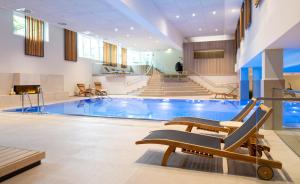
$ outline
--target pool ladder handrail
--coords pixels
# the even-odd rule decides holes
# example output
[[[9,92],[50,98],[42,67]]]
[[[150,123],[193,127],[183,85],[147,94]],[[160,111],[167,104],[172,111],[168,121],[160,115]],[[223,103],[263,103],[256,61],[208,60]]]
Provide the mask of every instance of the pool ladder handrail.
[[[38,90],[38,100],[37,98],[38,102],[37,101],[38,105],[38,109],[40,113],[43,113],[45,108],[44,97],[43,91],[41,87],[39,87]],[[40,105],[40,98],[42,102],[42,108]]]
[[[21,97],[22,105],[22,112],[24,112],[25,108],[24,102],[25,98],[25,96],[26,96],[30,104],[30,109],[32,109],[32,102],[30,97],[28,93],[27,92],[23,92]]]
[[[43,91],[41,87],[38,88],[37,97],[37,107],[39,112],[42,113],[44,112],[45,107],[44,98]],[[25,96],[26,96],[30,104],[30,108],[28,109],[32,109],[33,108],[31,99],[29,94],[27,93],[29,92],[23,92],[21,97],[22,105],[22,112],[25,112]],[[40,101],[42,101],[42,106],[40,105]]]

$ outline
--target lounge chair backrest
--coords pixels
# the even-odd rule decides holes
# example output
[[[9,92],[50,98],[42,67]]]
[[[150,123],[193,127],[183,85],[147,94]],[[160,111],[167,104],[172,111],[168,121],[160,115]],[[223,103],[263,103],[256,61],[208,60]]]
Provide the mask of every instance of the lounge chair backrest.
[[[272,112],[272,109],[262,104],[261,104],[251,116],[241,127],[237,129],[231,134],[227,136],[224,140],[224,145],[225,143],[224,149],[229,151],[233,151],[247,141],[250,137],[254,135],[265,122]]]
[[[112,72],[106,67],[103,68],[108,72]]]
[[[77,88],[78,87],[80,91],[85,91],[86,89],[85,90],[85,85],[83,84],[77,84]]]
[[[253,108],[256,104],[257,100],[258,99],[252,98],[244,108],[230,121],[242,121]]]
[[[97,90],[101,90],[102,89],[102,85],[101,82],[94,82],[95,88]]]

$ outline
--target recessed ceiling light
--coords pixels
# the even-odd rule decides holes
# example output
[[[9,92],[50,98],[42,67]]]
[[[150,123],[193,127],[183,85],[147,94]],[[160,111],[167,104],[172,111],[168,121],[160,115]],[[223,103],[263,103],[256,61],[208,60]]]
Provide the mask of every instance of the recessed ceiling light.
[[[86,31],[82,32],[83,34],[90,35],[92,33],[89,31]]]
[[[202,28],[198,28],[198,31],[202,31]]]
[[[231,9],[231,12],[234,13],[238,11],[238,9]]]
[[[130,30],[134,30],[134,26],[133,28],[131,25]]]
[[[180,17],[180,15],[176,15],[176,18],[179,19]]]
[[[212,11],[212,14],[215,15],[216,15],[217,12],[216,11]]]
[[[115,32],[119,32],[117,31],[120,29],[116,28],[114,30]]]
[[[33,11],[25,8],[19,8],[15,10],[20,13],[22,13],[31,14],[32,12]]]
[[[219,31],[216,27],[215,31],[218,32]]]
[[[194,13],[192,13],[192,16],[195,17],[197,15]]]

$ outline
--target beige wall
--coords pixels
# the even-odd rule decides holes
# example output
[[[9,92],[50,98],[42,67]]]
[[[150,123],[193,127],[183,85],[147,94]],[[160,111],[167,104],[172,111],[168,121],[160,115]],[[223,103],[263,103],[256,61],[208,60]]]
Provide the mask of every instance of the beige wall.
[[[234,75],[235,73],[234,69],[236,61],[236,59],[234,51],[234,41],[232,40],[227,40],[225,41],[218,41],[202,42],[188,43],[184,43],[183,49],[184,49],[183,53],[184,59],[184,70],[187,70],[190,74],[205,75]],[[224,58],[202,59],[194,59],[194,51],[207,50],[213,50],[215,49],[221,49],[225,51],[224,56]]]

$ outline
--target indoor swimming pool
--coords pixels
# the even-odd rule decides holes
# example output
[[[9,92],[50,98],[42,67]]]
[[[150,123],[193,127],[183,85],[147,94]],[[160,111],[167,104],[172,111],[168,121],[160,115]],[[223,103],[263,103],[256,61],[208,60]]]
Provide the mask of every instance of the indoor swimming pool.
[[[227,100],[201,100],[179,99],[154,99],[132,98],[106,98],[102,99],[89,99],[59,103],[44,106],[43,113],[54,114],[72,115],[85,116],[106,117],[154,120],[169,120],[176,117],[188,116],[204,118],[222,121],[229,120],[235,116],[247,103],[247,101]],[[284,128],[300,128],[300,102],[284,102]],[[25,112],[35,113],[40,112],[39,107],[34,107],[25,109]],[[16,109],[10,109],[9,112],[22,112],[21,108]]]

